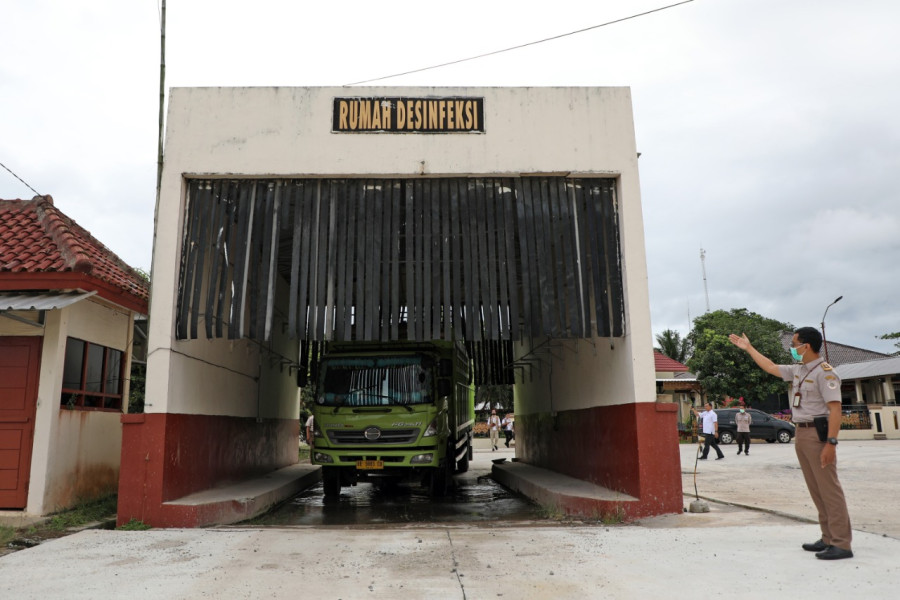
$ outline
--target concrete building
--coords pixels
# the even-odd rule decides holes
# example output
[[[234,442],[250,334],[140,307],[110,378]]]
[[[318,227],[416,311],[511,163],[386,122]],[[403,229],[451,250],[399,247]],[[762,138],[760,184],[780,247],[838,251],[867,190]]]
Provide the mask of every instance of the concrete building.
[[[120,485],[119,520],[139,519],[154,525],[195,525],[247,518],[260,507],[204,506],[182,500],[217,486],[289,468],[297,459],[298,384],[323,344],[331,340],[464,339],[475,356],[476,382],[514,382],[518,459],[616,490],[627,518],[682,510],[675,405],[656,402],[639,180],[630,93],[627,88],[371,88],[188,88],[171,90],[164,165],[153,262],[146,414],[123,417],[123,475]]]
[[[691,411],[691,407],[696,405],[701,406],[705,401],[705,395],[696,375],[690,372],[687,366],[665,355],[654,349],[654,359],[656,375],[657,402],[668,403],[674,403],[677,408],[677,425],[680,438],[686,439],[691,437],[694,423]]]
[[[54,206],[51,196],[38,196],[31,200],[0,200],[0,509],[11,509],[39,516],[117,491],[121,449],[121,411],[127,410],[135,315],[146,314],[149,283]]]
[[[900,439],[900,406],[898,406],[898,394],[900,394],[900,357],[891,357],[875,360],[843,364],[834,368],[842,382],[842,400],[844,412],[841,437],[848,439]]]

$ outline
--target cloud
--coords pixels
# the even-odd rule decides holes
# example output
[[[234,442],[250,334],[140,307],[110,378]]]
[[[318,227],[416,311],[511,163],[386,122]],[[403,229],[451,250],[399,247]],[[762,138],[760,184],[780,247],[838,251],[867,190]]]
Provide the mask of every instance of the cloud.
[[[702,1],[508,53],[384,81],[386,85],[542,86],[546,85],[631,86],[640,169],[653,332],[671,328],[686,333],[689,321],[707,308],[699,252],[704,247],[710,308],[744,308],[794,324],[819,324],[826,304],[841,294],[845,298],[828,312],[828,338],[878,350],[895,349],[875,336],[900,329],[897,229],[900,214],[896,178],[900,170],[900,120],[896,115],[900,86],[900,47],[894,41],[900,6],[895,0],[860,0],[851,4],[835,0],[755,0],[751,2]],[[17,60],[0,61],[0,111],[4,115],[0,159],[129,263],[149,268],[155,193],[159,62],[159,16],[157,3],[102,0],[90,3],[35,1],[3,3],[4,45]],[[374,8],[371,2],[303,3],[262,0],[251,5],[233,0],[196,0],[167,6],[167,86],[334,85],[392,74],[521,44],[658,8],[666,3],[642,0],[589,3],[559,0],[551,6],[525,3],[510,12],[508,4],[459,0],[451,6],[401,0]],[[29,189],[0,170],[0,198],[32,197]]]

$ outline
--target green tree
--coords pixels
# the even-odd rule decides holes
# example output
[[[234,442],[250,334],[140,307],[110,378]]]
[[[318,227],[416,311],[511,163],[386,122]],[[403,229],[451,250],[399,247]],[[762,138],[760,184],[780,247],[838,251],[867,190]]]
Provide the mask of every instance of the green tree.
[[[132,361],[131,366],[128,411],[130,413],[143,413],[144,409],[146,378],[146,364]]]
[[[886,334],[880,336],[880,339],[886,340],[895,339],[900,339],[900,332],[896,332],[892,333]],[[900,341],[894,344],[899,349],[900,347]],[[900,350],[898,350],[895,354],[900,354]]]
[[[711,401],[722,401],[725,396],[744,397],[751,405],[764,399],[770,395],[783,392],[785,388],[784,382],[762,371],[746,353],[733,345],[728,339],[729,334],[746,334],[755,348],[778,364],[789,364],[792,360],[781,344],[781,332],[794,330],[791,324],[767,318],[742,308],[729,311],[720,310],[707,313],[694,320],[694,327],[688,337],[694,352],[686,364],[696,375]]]
[[[682,338],[678,332],[673,330],[668,329],[656,335],[656,341],[658,345],[655,350],[672,359],[685,364],[690,356],[690,345],[688,337]]]

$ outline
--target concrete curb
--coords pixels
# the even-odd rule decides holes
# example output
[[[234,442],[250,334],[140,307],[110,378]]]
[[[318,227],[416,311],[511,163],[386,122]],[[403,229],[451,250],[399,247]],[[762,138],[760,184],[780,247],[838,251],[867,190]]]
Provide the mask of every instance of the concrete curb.
[[[242,481],[235,484],[201,491],[163,504],[174,506],[186,507],[198,514],[198,526],[230,524],[250,519],[263,513],[280,502],[318,483],[321,479],[321,467],[308,464],[294,464],[258,478]]]
[[[624,504],[636,502],[636,498],[575,478],[520,462],[496,462],[492,468],[492,477],[500,484],[531,499],[538,504],[569,516],[573,516],[598,519],[609,517],[621,518]]]

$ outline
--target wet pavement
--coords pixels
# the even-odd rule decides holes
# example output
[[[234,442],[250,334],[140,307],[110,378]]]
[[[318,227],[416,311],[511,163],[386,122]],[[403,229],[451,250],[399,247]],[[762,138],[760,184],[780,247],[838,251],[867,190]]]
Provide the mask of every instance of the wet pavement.
[[[467,472],[453,476],[450,493],[444,498],[430,498],[425,487],[411,483],[379,486],[371,483],[360,483],[356,486],[342,487],[339,498],[325,498],[322,483],[317,484],[251,521],[254,526],[367,526],[448,524],[459,523],[473,524],[518,522],[543,520],[540,507],[529,499],[497,483],[491,476],[493,461],[512,460],[515,455],[515,447],[507,448],[501,444],[498,450],[492,451],[487,438],[475,438],[474,455]]]
[[[361,526],[463,523],[472,524],[488,522],[528,521],[541,518],[539,507],[528,499],[512,492],[493,480],[488,469],[477,468],[454,478],[453,488],[445,498],[431,498],[424,487],[416,485],[375,486],[369,483],[361,483],[356,486],[342,488],[340,498],[325,498],[321,483],[292,498],[266,514],[251,521],[254,526]]]

